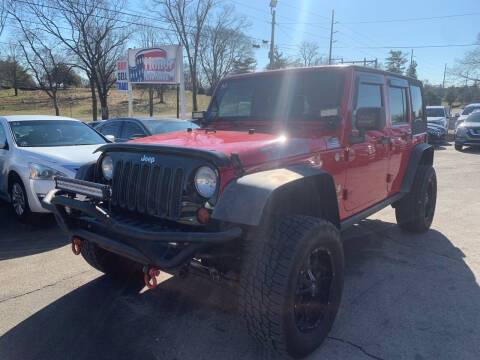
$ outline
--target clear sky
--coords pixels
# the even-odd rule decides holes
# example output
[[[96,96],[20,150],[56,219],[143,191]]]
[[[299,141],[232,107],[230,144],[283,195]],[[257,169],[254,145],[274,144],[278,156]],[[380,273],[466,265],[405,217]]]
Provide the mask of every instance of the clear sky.
[[[430,47],[425,46],[458,45],[475,43],[480,32],[480,0],[407,0],[401,1],[381,0],[278,0],[276,10],[276,42],[281,52],[292,58],[297,57],[298,45],[303,41],[315,42],[319,47],[321,56],[328,56],[331,10],[335,9],[335,16],[333,54],[333,58],[342,58],[346,61],[378,58],[379,62],[384,63],[390,49],[402,50],[410,57],[410,50],[414,49],[414,58],[418,64],[417,72],[419,79],[435,84],[442,83],[444,66],[452,67],[472,46]],[[257,70],[262,70],[268,62],[268,43],[262,46],[262,40],[270,40],[271,25],[270,0],[216,0],[221,3],[234,5],[237,13],[246,17],[252,25],[244,31],[262,47],[253,51],[258,63]],[[124,10],[133,14],[127,18],[131,21],[140,21],[135,14],[143,14],[151,19],[153,15],[143,3],[138,0],[127,0],[127,6]],[[16,38],[18,30],[10,26],[0,39],[1,44]],[[447,86],[458,82],[456,78],[449,77],[447,72]],[[158,26],[162,24],[148,21]]]
[[[377,59],[382,63],[391,48],[406,46],[402,51],[410,53],[412,46],[463,44],[475,43],[477,34],[480,33],[480,0],[406,0],[402,1],[354,0],[343,1],[323,0],[278,0],[276,11],[277,15],[276,42],[284,54],[294,56],[297,51],[296,47],[303,40],[317,43],[323,56],[328,56],[331,10],[335,9],[335,17],[338,22],[334,27],[337,32],[334,36],[333,57],[348,60]],[[420,79],[427,79],[436,85],[442,81],[444,65],[451,66],[467,51],[474,47],[443,47],[441,48],[414,48],[414,57],[418,64],[417,72]],[[252,25],[247,34],[256,38],[270,40],[271,15],[269,6],[270,0],[231,0],[237,11],[247,17]],[[260,69],[268,63],[268,48],[255,49],[255,53]],[[447,18],[402,21],[380,22],[385,21],[437,17],[451,16]],[[455,80],[447,78],[447,85]],[[369,47],[387,47],[385,48],[367,48]],[[473,14],[462,16],[451,15]]]

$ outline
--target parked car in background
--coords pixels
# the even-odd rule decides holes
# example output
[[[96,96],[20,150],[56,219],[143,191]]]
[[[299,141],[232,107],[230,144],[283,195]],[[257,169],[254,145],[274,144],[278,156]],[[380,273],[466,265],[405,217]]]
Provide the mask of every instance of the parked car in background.
[[[427,106],[426,109],[427,120],[427,124],[433,124],[442,126],[446,130],[448,130],[448,122],[450,117],[449,112],[448,112],[446,107],[442,106]]]
[[[97,126],[95,129],[111,140],[118,142],[124,142],[153,135],[178,131],[190,128],[195,129],[199,128],[199,125],[191,121],[175,119],[160,119],[135,117],[137,118],[113,118]]]
[[[96,121],[92,121],[87,123],[90,127],[95,128],[99,125],[107,121],[108,120],[100,120]]]
[[[463,150],[463,146],[480,146],[480,111],[474,111],[459,125],[456,132],[455,141],[455,149],[459,151]]]
[[[473,103],[475,104],[470,104],[464,107],[464,108],[461,115],[460,115],[456,121],[455,126],[455,130],[457,130],[458,126],[465,121],[466,118],[472,113],[476,111],[480,111],[480,103]]]
[[[49,191],[55,187],[54,177],[58,175],[73,178],[80,167],[86,163],[97,159],[99,155],[95,151],[99,146],[108,142],[104,137],[79,120],[63,117],[32,115],[0,116],[0,197],[10,202],[16,216],[20,219],[26,219],[32,213],[47,212],[41,205],[40,201]]]
[[[447,131],[443,126],[434,124],[432,123],[428,123],[427,125],[428,143],[433,144],[438,143],[444,141],[446,137]]]

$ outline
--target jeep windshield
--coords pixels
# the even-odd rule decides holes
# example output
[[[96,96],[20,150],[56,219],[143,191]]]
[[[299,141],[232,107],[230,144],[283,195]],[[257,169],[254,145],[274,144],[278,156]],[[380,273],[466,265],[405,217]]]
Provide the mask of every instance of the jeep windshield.
[[[221,82],[211,102],[206,115],[206,121],[281,121],[285,122],[292,121],[319,121],[330,120],[338,115],[342,100],[345,80],[343,73],[330,70],[302,71],[290,71],[276,72],[228,79]]]

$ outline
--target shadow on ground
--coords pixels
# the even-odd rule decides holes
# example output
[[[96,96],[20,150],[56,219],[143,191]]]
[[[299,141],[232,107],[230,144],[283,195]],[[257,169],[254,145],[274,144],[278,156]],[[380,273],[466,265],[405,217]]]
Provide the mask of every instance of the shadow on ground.
[[[345,290],[340,313],[328,340],[310,357],[325,359],[366,358],[370,357],[415,359],[478,358],[479,341],[478,337],[480,290],[471,271],[465,262],[463,253],[439,232],[433,230],[421,235],[406,235],[393,224],[376,220],[366,220],[344,233],[346,264]],[[78,288],[42,309],[13,328],[0,338],[0,360],[19,359],[196,359],[261,359],[262,355],[247,334],[236,311],[235,291],[194,276],[185,280],[175,277],[165,280],[157,290],[142,292],[103,276]]]
[[[0,229],[1,233],[0,240],[0,260],[3,260],[30,255],[51,250],[63,246],[67,243],[67,236],[58,227],[53,216],[44,214],[35,216],[30,223],[26,224],[17,221],[12,213],[8,203],[0,201]]]

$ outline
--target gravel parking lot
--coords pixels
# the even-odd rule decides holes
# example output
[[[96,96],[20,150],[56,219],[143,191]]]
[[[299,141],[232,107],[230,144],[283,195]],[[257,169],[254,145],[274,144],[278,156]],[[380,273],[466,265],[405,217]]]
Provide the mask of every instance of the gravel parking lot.
[[[113,281],[88,266],[81,257],[73,256],[69,245],[51,217],[41,217],[36,224],[26,226],[15,222],[5,203],[0,203],[0,359],[210,359],[262,359],[262,352],[249,337],[236,312],[235,290],[194,276],[184,280],[167,277],[155,292],[128,288],[125,284]],[[427,234],[413,235],[402,232],[395,224],[394,212],[388,208],[346,231],[343,235],[346,259],[346,274],[344,295],[341,308],[333,329],[322,347],[311,355],[310,359],[480,359],[480,287],[476,278],[480,276],[480,196],[480,151],[468,149],[462,153],[454,151],[451,143],[437,148],[435,159],[439,188],[436,214],[432,229]]]

